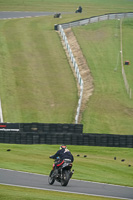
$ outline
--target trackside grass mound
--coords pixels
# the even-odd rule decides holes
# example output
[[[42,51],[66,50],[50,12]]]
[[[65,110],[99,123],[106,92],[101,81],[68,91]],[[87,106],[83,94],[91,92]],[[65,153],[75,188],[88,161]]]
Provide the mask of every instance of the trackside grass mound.
[[[133,127],[132,123],[133,115],[133,98],[129,100],[129,96],[127,95],[121,71],[120,54],[120,20],[110,20],[112,21],[97,22],[99,23],[91,24],[85,26],[73,28],[74,33],[76,36],[85,57],[94,79],[94,90],[93,94],[88,102],[88,106],[83,114],[82,122],[84,125],[84,132],[89,133],[126,134],[133,134]],[[123,22],[123,40],[124,58],[132,61],[132,37],[133,31],[132,26],[133,20],[124,19]],[[129,79],[130,84],[133,89],[131,82],[133,75],[132,62],[127,71],[127,79]],[[128,25],[131,24],[131,26]]]
[[[73,178],[82,180],[109,183],[118,185],[133,186],[133,161],[132,157],[133,153],[133,149],[125,148],[113,148],[99,147],[79,146],[75,146],[71,145],[67,147],[73,154],[75,159],[73,164],[73,168],[75,171]],[[48,157],[53,154],[59,149],[59,145],[22,145],[4,144],[0,144],[0,153],[1,151],[0,158],[1,162],[0,163],[0,168],[12,169],[14,170],[30,172],[41,174],[49,174],[52,168],[53,160]],[[7,151],[8,148],[12,151]],[[125,160],[122,162],[123,158]]]
[[[85,200],[112,200],[112,198],[110,198],[98,197],[85,195],[75,194],[64,193],[60,192],[46,191],[34,189],[30,189],[17,187],[9,186],[0,185],[0,199],[3,200],[21,200],[34,200],[38,199],[43,200],[51,200],[55,199],[56,200],[61,199],[66,200],[70,199],[71,200],[78,200],[76,199]]]
[[[73,73],[69,65],[64,51],[62,47],[58,33],[55,32],[53,28],[53,16],[45,17],[26,19],[4,20],[0,22],[0,58],[1,62],[0,69],[0,96],[2,103],[3,114],[4,122],[25,122],[66,123],[70,123],[74,121],[78,99],[78,94],[76,85],[76,81],[73,77]]]

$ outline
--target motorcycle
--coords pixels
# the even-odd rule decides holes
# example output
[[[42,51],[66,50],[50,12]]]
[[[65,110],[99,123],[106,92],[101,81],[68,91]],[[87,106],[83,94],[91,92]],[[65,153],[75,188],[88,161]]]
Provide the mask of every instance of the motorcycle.
[[[70,169],[72,169],[72,163],[70,159],[64,159],[64,163],[58,168],[55,167],[56,163],[60,160],[59,159],[55,159],[52,170],[51,171],[48,178],[48,181],[50,185],[54,184],[55,180],[58,182],[60,182],[62,186],[67,186],[68,183],[74,172],[75,171]]]
[[[76,9],[75,13],[82,13],[82,7],[80,5],[78,9],[77,7],[77,11]]]

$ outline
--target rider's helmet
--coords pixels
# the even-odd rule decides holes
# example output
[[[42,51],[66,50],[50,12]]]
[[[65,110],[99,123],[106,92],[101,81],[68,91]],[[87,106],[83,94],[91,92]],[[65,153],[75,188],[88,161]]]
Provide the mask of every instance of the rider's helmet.
[[[62,145],[61,144],[60,149],[64,149],[62,148],[66,149],[67,148],[66,145]]]

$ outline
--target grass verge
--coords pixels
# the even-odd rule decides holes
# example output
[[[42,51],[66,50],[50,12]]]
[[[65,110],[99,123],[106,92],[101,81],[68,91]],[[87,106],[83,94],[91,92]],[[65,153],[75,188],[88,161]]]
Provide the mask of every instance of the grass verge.
[[[68,149],[73,153],[75,161],[74,160],[73,168],[75,172],[73,176],[74,179],[86,180],[91,181],[107,183],[119,185],[133,186],[133,162],[132,157],[133,153],[133,149],[127,148],[94,147],[82,146],[68,146]],[[3,168],[16,170],[48,175],[52,167],[53,161],[48,157],[54,154],[58,150],[59,146],[55,145],[24,145],[4,144],[0,144],[0,153],[1,151],[0,158],[1,162],[0,163],[0,168]],[[7,151],[7,149],[11,149],[11,151]],[[85,154],[88,157],[84,157]],[[113,158],[116,157],[116,160]],[[122,158],[124,161],[122,162]]]
[[[60,192],[46,191],[34,189],[30,189],[17,187],[8,186],[0,185],[0,199],[3,200],[32,200],[30,199],[34,200],[38,199],[39,200],[51,200],[55,199],[56,200],[61,199],[66,200],[70,199],[71,200],[75,200],[79,199],[84,200],[88,200],[89,197],[89,200],[112,200],[112,198],[110,198],[98,197],[85,195],[75,194],[64,193]]]

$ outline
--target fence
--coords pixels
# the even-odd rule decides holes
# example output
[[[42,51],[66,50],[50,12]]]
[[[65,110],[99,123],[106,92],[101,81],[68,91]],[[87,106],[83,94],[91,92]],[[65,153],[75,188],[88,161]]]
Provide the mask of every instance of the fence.
[[[72,51],[68,42],[67,38],[63,29],[61,25],[59,25],[59,29],[58,29],[61,34],[62,38],[63,39],[67,49],[69,55],[71,59],[71,61],[73,65],[74,69],[76,73],[77,78],[79,86],[80,86],[80,95],[78,103],[77,112],[75,118],[75,122],[77,125],[79,116],[81,104],[82,103],[83,89],[83,81],[79,71],[78,64],[77,64],[72,52]]]
[[[3,118],[2,109],[1,102],[1,98],[0,101],[0,122],[3,122]]]
[[[119,19],[126,18],[132,18],[133,16],[133,12],[128,12],[130,13],[111,13],[99,16],[95,16],[85,19],[83,19],[75,21],[68,23],[61,24],[62,28],[65,29],[72,27],[86,25],[88,24],[97,22],[107,20]],[[58,30],[59,30],[59,26],[61,25],[55,25],[55,29]]]
[[[117,135],[99,134],[82,134],[62,133],[62,134],[55,132],[57,133],[52,132],[51,134],[36,132],[10,132],[0,131],[0,143],[20,144],[57,144],[76,145],[95,146],[115,147],[124,147],[133,148],[133,135]]]

